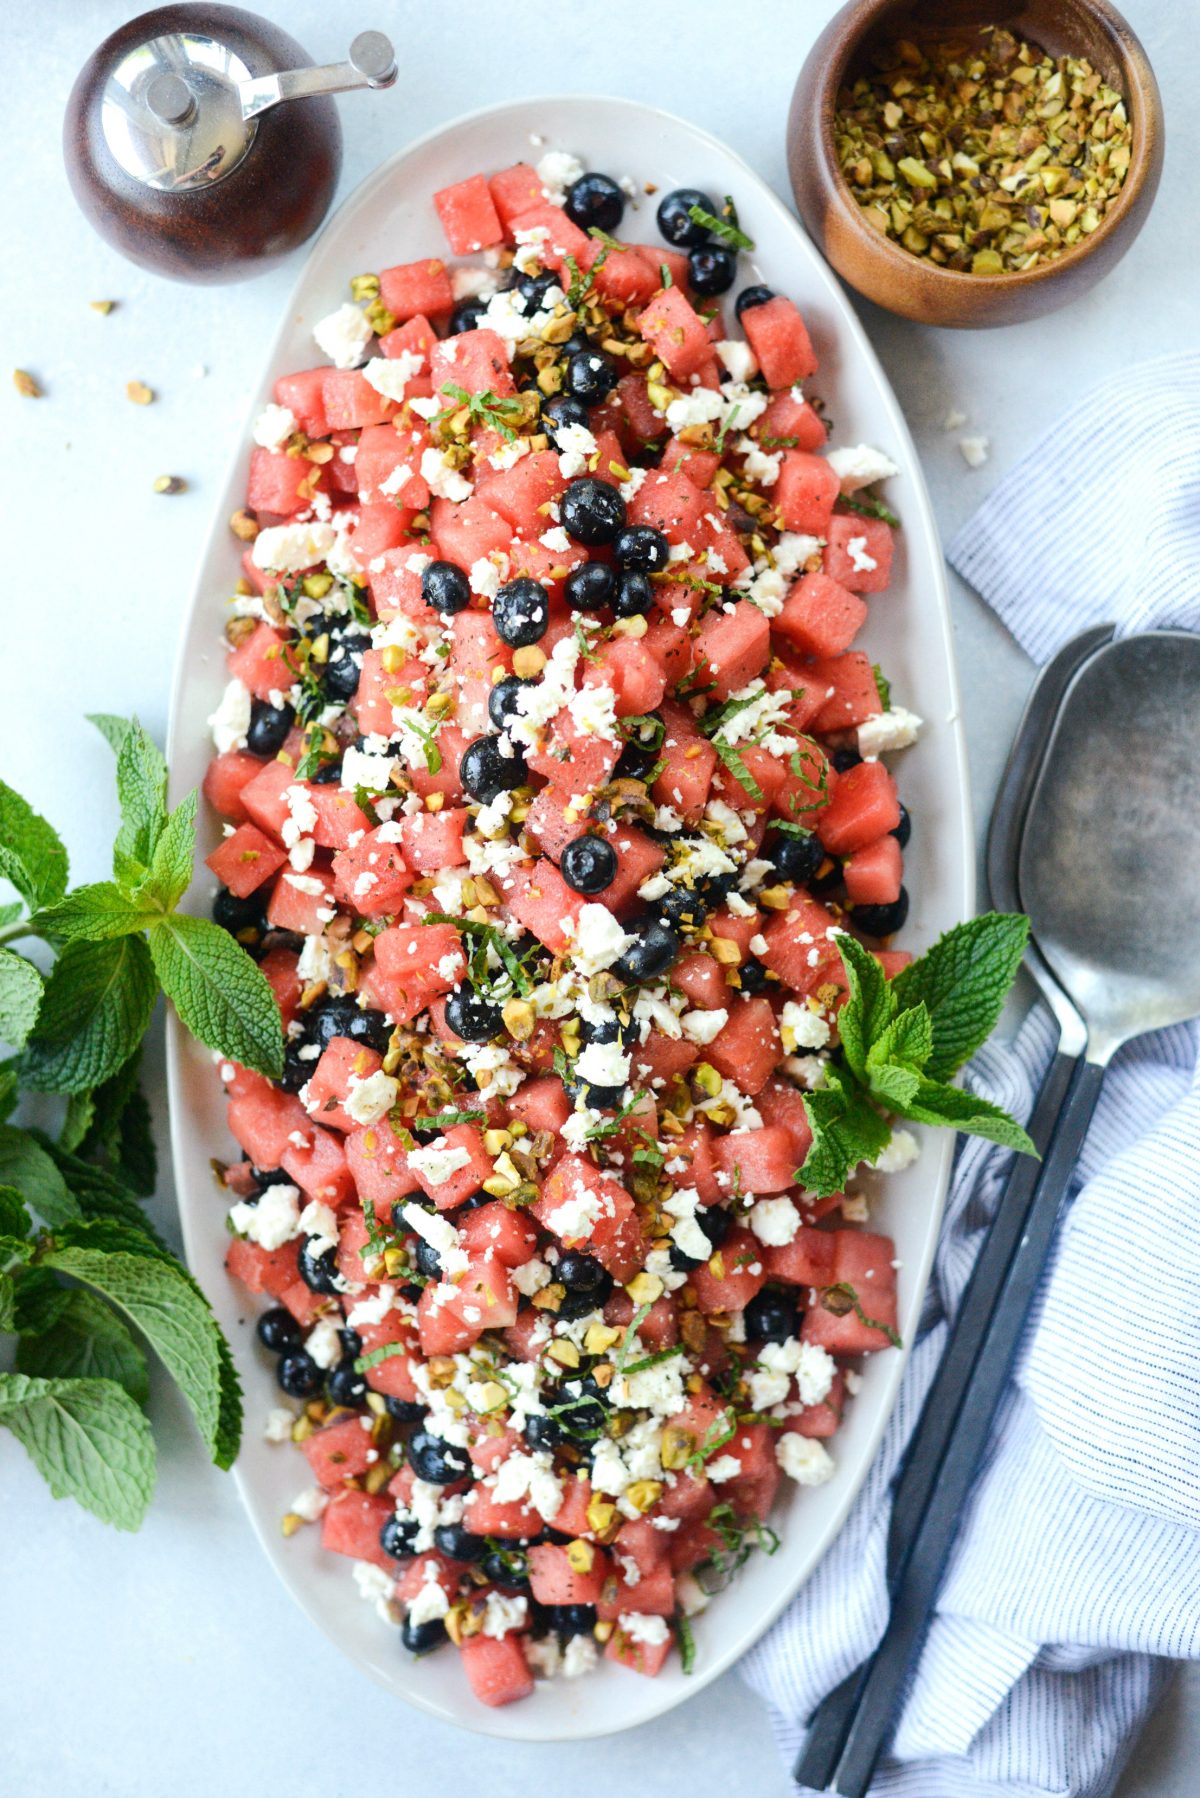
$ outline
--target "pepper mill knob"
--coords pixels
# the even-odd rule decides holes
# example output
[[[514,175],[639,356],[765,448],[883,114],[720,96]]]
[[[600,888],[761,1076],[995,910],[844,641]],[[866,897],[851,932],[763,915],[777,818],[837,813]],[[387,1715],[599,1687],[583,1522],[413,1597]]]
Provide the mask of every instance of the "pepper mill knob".
[[[241,279],[283,256],[310,235],[328,210],[340,169],[341,131],[331,94],[358,88],[387,89],[398,78],[393,46],[383,33],[367,30],[354,39],[346,62],[314,67],[303,48],[273,24],[240,9],[221,5],[183,4],[162,7],[130,22],[101,43],[74,84],[64,123],[64,152],[72,191],[95,229],[135,263],[175,278],[209,281]]]

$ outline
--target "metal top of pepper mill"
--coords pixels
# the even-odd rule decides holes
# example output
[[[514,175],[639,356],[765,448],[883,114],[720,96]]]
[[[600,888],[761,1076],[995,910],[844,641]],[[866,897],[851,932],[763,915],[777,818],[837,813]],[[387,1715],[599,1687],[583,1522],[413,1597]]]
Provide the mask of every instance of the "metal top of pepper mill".
[[[282,102],[365,87],[389,88],[398,76],[393,46],[383,33],[366,30],[353,40],[346,62],[275,73],[255,79],[235,51],[208,36],[192,32],[175,32],[158,36],[125,52],[107,74],[101,98],[101,127],[106,144],[121,170],[152,188],[177,193],[211,187],[237,168],[255,140],[258,116]]]

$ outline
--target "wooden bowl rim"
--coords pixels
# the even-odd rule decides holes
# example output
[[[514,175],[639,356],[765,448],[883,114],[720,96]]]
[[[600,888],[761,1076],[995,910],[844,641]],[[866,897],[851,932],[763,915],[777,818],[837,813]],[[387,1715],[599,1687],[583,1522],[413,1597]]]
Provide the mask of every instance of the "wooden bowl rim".
[[[853,9],[857,16],[847,20],[841,46],[818,78],[819,121],[818,138],[838,214],[866,253],[903,280],[918,272],[923,279],[964,296],[994,297],[1037,287],[1076,269],[1117,232],[1141,196],[1155,159],[1146,149],[1152,132],[1161,145],[1164,115],[1156,77],[1139,39],[1122,15],[1105,0],[1064,0],[1065,5],[1093,17],[1111,41],[1123,75],[1133,131],[1130,166],[1120,192],[1094,233],[1041,267],[994,276],[947,269],[898,246],[866,224],[839,165],[833,133],[836,99],[845,71],[870,31],[896,0],[858,0]]]

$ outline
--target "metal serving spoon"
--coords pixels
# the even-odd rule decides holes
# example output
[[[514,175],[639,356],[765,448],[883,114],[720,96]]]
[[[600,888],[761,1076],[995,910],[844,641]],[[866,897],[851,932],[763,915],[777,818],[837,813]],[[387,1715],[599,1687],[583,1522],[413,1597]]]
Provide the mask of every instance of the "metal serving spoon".
[[[1069,685],[1028,805],[1018,869],[1019,890],[1049,974],[1051,995],[1058,982],[1084,1027],[1084,1037],[1028,1208],[1025,1223],[964,1385],[930,1501],[912,1536],[905,1565],[893,1588],[890,1628],[855,1693],[855,1710],[834,1765],[819,1782],[849,1798],[862,1798],[890,1729],[913,1656],[923,1638],[956,1530],[1014,1361],[1108,1064],[1119,1047],[1139,1034],[1200,1015],[1200,637],[1184,632],[1155,632],[1114,642],[1085,661]],[[807,1757],[802,1758],[797,1775],[807,1782]],[[1058,1059],[1070,1058],[1065,1040]]]
[[[997,1293],[1022,1232],[1038,1176],[1039,1162],[1029,1157],[1016,1157],[1004,1192],[948,1335],[946,1346],[894,1483],[886,1562],[889,1597],[895,1593],[907,1569],[915,1536],[936,1488],[941,1461],[957,1417],[963,1393],[994,1308]],[[996,795],[987,837],[987,879],[993,906],[1004,911],[1020,911],[1017,876],[1022,830],[1050,734],[1067,688],[1083,663],[1114,636],[1113,625],[1090,628],[1067,643],[1039,674],[1026,703]],[[1083,1021],[1055,981],[1032,943],[1024,961],[1059,1025],[1059,1043],[1027,1126],[1040,1153],[1049,1139],[1086,1040]],[[794,1773],[799,1784],[823,1790],[833,1779],[876,1658],[871,1655],[826,1696],[809,1721],[809,1734]]]

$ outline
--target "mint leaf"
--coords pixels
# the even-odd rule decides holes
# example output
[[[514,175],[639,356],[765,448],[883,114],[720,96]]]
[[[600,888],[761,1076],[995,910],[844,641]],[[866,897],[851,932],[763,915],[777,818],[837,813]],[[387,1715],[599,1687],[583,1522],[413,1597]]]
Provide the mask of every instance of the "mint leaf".
[[[16,1302],[16,1284],[11,1273],[3,1270],[0,1274],[0,1333],[11,1333],[15,1328]],[[3,1259],[3,1239],[0,1239],[0,1259]]]
[[[122,817],[114,848],[114,874],[119,884],[131,888],[149,867],[166,823],[167,768],[162,754],[135,717],[131,722],[120,745],[117,762],[117,785]]]
[[[947,1081],[990,1036],[1020,965],[1029,936],[1029,920],[1022,915],[991,912],[953,927],[917,960],[899,973],[891,984],[899,1007],[909,1007],[923,1002],[931,1017],[933,1045],[926,1071],[932,1080]]]
[[[19,1049],[23,1046],[36,1023],[43,990],[42,977],[32,963],[8,949],[0,947],[0,1039]]]
[[[932,1051],[932,1030],[928,1012],[922,1003],[899,1013],[874,1040],[868,1052],[866,1066],[868,1083],[873,1091],[878,1091],[877,1078],[889,1068],[909,1070],[916,1076],[923,1070]]]
[[[18,1334],[43,1334],[50,1330],[65,1308],[69,1290],[50,1269],[39,1266],[25,1267],[16,1279],[15,1328]]]
[[[894,984],[887,980],[877,959],[854,938],[844,932],[837,935],[836,942],[847,975],[849,996],[839,1015],[838,1025],[841,1045],[850,1068],[861,1079],[866,1079],[867,1057],[872,1044],[888,1026],[895,1012]]]
[[[58,1139],[61,1146],[70,1151],[76,1150],[95,1121],[96,1103],[91,1090],[69,1095]]]
[[[165,910],[172,910],[191,883],[195,848],[195,828],[198,798],[197,790],[192,790],[169,816],[154,852],[144,892]]]
[[[107,1223],[134,1233],[138,1252],[149,1253],[151,1246],[169,1255],[165,1244],[146,1216],[133,1190],[114,1174],[68,1151],[61,1145],[39,1136],[42,1147],[65,1181],[77,1205],[76,1219],[91,1224]]]
[[[208,920],[173,914],[156,922],[150,930],[150,950],[161,985],[189,1032],[204,1045],[264,1075],[277,1078],[282,1071],[283,1043],[281,1019],[274,993],[258,967],[229,934]]]
[[[81,1217],[80,1205],[68,1190],[62,1175],[49,1154],[28,1132],[4,1123],[0,1128],[0,1184],[15,1188],[30,1208],[49,1227],[54,1228]]]
[[[105,1082],[136,1050],[148,1025],[158,989],[149,952],[141,936],[126,936],[102,943],[72,942],[62,953],[47,984],[39,1020],[22,1065],[23,1082],[36,1091],[76,1093]]]
[[[949,1127],[965,1133],[975,1135],[1021,1152],[1037,1156],[1036,1148],[1022,1127],[1004,1111],[987,1100],[965,1090],[922,1077],[913,1098],[892,1107],[907,1118],[917,1122]]]
[[[64,1272],[108,1299],[145,1336],[183,1392],[210,1452],[218,1447],[222,1394],[220,1335],[210,1309],[184,1269],[167,1256],[150,1249],[149,1253],[84,1245],[90,1238],[100,1242],[115,1240],[112,1226],[75,1226],[71,1243],[44,1255],[43,1264]]]
[[[0,875],[10,881],[32,911],[57,900],[66,889],[68,874],[67,853],[56,831],[19,794],[0,780]]]
[[[22,1336],[15,1355],[18,1371],[31,1376],[110,1379],[119,1385],[142,1407],[150,1397],[146,1358],[123,1322],[101,1299],[86,1290],[76,1289],[64,1292],[64,1302],[51,1329],[44,1334]]]
[[[0,1063],[0,1121],[8,1117],[16,1105],[18,1094],[17,1058],[14,1057]]]
[[[56,903],[39,911],[31,921],[38,931],[50,937],[69,942],[78,940],[100,942],[143,931],[157,914],[156,909],[126,895],[113,881],[89,884],[76,888]]]
[[[93,724],[101,733],[115,754],[119,754],[121,747],[130,728],[130,720],[111,714],[86,714],[87,721]]]
[[[60,1138],[62,1148],[78,1150],[83,1159],[99,1162],[129,1190],[143,1198],[153,1193],[157,1180],[157,1158],[152,1132],[149,1106],[139,1083],[142,1056],[140,1048],[118,1072],[94,1093],[94,1116],[82,1139],[74,1145]]]
[[[19,1374],[0,1374],[0,1420],[23,1445],[56,1498],[71,1497],[104,1521],[126,1530],[136,1530],[145,1514],[155,1481],[155,1453],[148,1420],[121,1386],[107,1379],[38,1379]]]
[[[0,1187],[0,1234],[9,1238],[25,1238],[32,1230],[32,1219],[19,1191],[14,1186],[4,1185]]]
[[[825,1070],[826,1086],[804,1094],[803,1101],[814,1137],[797,1178],[821,1198],[844,1190],[847,1177],[860,1161],[874,1159],[890,1141],[891,1130],[862,1089],[836,1062],[830,1062]]]

